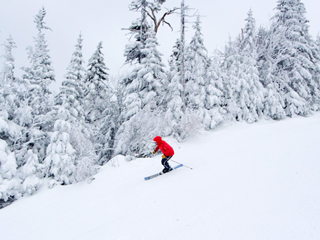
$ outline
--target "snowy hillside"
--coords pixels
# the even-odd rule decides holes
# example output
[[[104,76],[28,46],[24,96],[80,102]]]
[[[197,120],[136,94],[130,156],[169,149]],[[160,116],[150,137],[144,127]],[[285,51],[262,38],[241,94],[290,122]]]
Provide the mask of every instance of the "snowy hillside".
[[[281,121],[264,121],[254,124],[238,123],[227,126],[223,126],[212,132],[206,132],[182,144],[178,143],[171,139],[165,139],[174,147],[176,154],[173,159],[194,169],[182,168],[149,181],[144,181],[144,177],[162,169],[160,165],[160,156],[149,159],[138,159],[127,163],[122,156],[116,157],[113,161],[114,167],[107,165],[102,168],[91,184],[83,183],[66,186],[57,186],[50,190],[43,188],[33,196],[22,198],[0,211],[0,240],[33,240],[37,239],[56,240],[98,240],[102,239],[119,240],[146,240],[227,239],[270,239],[274,240],[295,239],[320,239],[320,148],[319,144],[320,128],[320,113],[308,118],[297,117]]]

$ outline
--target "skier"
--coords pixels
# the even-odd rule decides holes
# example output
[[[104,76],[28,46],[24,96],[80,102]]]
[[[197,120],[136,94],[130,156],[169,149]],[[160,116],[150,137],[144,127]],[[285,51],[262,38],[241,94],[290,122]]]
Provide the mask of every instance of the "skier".
[[[160,149],[163,154],[162,156],[162,160],[161,162],[164,167],[163,171],[161,172],[165,173],[171,171],[172,169],[169,164],[168,162],[172,157],[174,155],[174,151],[173,149],[167,142],[163,141],[161,137],[159,136],[157,136],[152,140],[156,142],[157,146],[153,152],[154,155],[159,149]]]

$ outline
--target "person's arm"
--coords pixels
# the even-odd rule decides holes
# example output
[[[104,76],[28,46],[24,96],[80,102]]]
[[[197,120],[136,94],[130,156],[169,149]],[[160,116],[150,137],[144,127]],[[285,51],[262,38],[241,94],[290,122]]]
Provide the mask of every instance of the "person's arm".
[[[153,152],[154,155],[159,149],[159,146],[157,146]]]

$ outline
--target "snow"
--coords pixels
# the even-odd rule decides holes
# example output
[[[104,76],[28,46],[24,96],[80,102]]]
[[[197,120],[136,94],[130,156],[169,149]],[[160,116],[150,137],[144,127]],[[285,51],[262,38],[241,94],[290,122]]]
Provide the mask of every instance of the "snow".
[[[151,239],[155,240],[170,239],[178,240],[211,239],[244,239],[248,240],[265,239],[279,240],[288,239],[320,239],[320,150],[318,141],[320,130],[320,113],[308,117],[297,117],[280,121],[261,121],[255,124],[237,123],[226,124],[210,132],[204,132],[183,143],[178,143],[171,138],[164,139],[175,148],[174,160],[194,169],[184,167],[146,182],[143,178],[161,170],[160,155],[146,159],[138,159],[129,162],[122,156],[118,156],[101,169],[91,184],[83,183],[65,186],[56,186],[50,190],[43,186],[35,195],[22,198],[0,211],[0,239],[12,240],[57,239],[97,240],[102,239],[129,240],[136,239],[142,240]],[[171,161],[171,165],[177,165]]]
[[[1,117],[0,118],[0,132],[8,132],[9,130],[9,126],[5,120]]]

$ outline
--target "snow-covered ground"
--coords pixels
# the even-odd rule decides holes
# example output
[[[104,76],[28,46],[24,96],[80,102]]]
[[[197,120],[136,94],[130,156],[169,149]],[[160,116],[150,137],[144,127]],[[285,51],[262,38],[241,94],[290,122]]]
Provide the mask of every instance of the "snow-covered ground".
[[[320,113],[307,118],[298,117],[281,121],[263,121],[254,124],[236,123],[223,126],[212,132],[204,132],[184,143],[180,144],[171,139],[164,139],[174,147],[176,154],[173,159],[194,169],[182,168],[149,181],[144,180],[145,176],[153,174],[162,169],[159,156],[149,159],[138,159],[127,163],[120,155],[113,160],[114,167],[107,165],[102,168],[91,184],[83,183],[70,186],[59,186],[49,190],[43,187],[36,195],[22,198],[0,211],[0,240],[7,240],[72,240],[148,240],[227,239],[255,240],[260,239],[283,240],[301,239],[316,240],[320,238]]]

